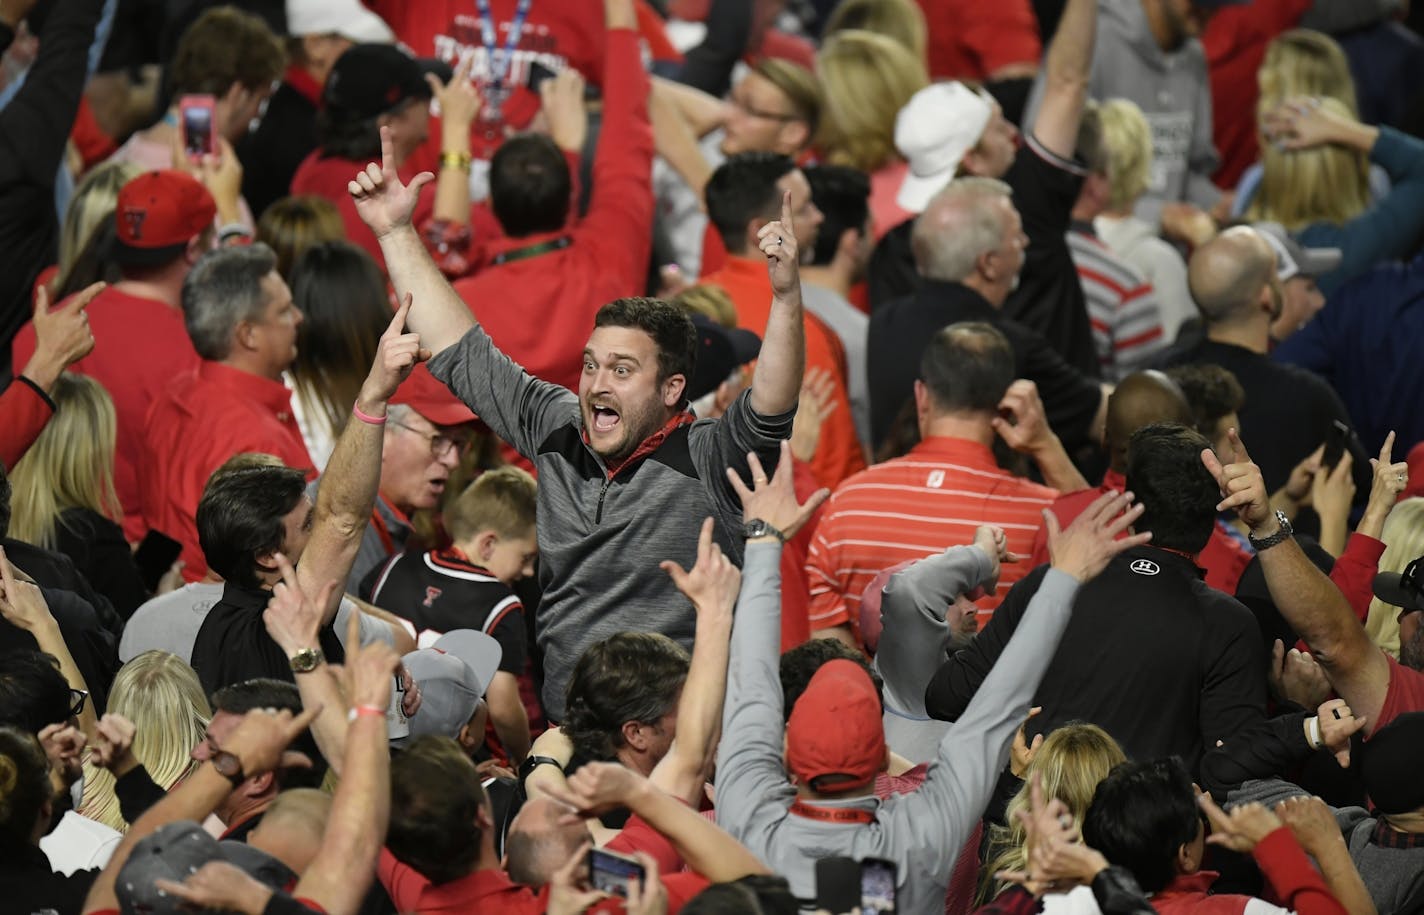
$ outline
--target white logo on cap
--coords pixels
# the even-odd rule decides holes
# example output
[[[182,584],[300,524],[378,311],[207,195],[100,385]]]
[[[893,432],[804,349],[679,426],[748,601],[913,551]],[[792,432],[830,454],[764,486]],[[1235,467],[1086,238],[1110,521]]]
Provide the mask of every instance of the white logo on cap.
[[[1160,572],[1160,568],[1156,563],[1146,559],[1136,559],[1130,564],[1130,569],[1138,574],[1145,575],[1156,575]]]

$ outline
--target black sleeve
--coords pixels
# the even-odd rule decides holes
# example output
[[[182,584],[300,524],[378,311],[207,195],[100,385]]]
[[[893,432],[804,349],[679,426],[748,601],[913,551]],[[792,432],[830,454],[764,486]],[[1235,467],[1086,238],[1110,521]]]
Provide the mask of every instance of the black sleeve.
[[[60,629],[61,635],[91,695],[97,717],[102,715],[107,703],[109,688],[119,668],[116,637],[100,625],[94,607],[74,593],[41,586],[41,592]]]
[[[501,646],[502,654],[498,669],[518,676],[525,671],[527,660],[524,613],[521,605],[516,604],[506,610],[489,633]]]
[[[914,219],[909,219],[887,232],[875,246],[867,268],[867,283],[869,305],[872,313],[884,304],[911,294],[918,288],[919,278],[913,259],[910,243]]]
[[[1313,753],[1305,738],[1303,723],[1312,713],[1300,712],[1272,718],[1225,738],[1221,747],[1207,747],[1201,762],[1201,784],[1219,803],[1225,801],[1227,793],[1248,780],[1282,776],[1283,771],[1307,759]]]
[[[753,0],[712,0],[706,19],[707,31],[703,41],[685,55],[683,65],[676,77],[677,81],[694,87],[720,98],[729,91],[733,68],[746,52],[753,22]]]
[[[1097,380],[1086,375],[1072,366],[1038,333],[1014,321],[1001,321],[1000,326],[1014,348],[1017,365],[1017,376],[1035,382],[1049,425],[1060,438],[1066,451],[1072,454],[1086,446],[1098,446],[1092,434],[1092,424],[1101,404],[1103,393]]]
[[[114,792],[119,801],[121,813],[127,822],[134,823],[150,808],[163,798],[167,792],[154,781],[144,767],[140,765],[115,781]]]
[[[1007,826],[1007,810],[1008,806],[1024,785],[1024,780],[1014,775],[1007,765],[1000,774],[989,802],[982,819],[991,825]]]
[[[1110,866],[1098,874],[1092,882],[1091,887],[1095,900],[1102,915],[1153,915],[1156,911],[1135,879],[1127,869],[1119,866]]]
[[[130,548],[119,526],[101,517],[80,520],[78,529],[72,529],[66,542],[65,526],[60,524],[60,550],[73,557],[94,591],[109,601],[119,616],[125,621],[148,599],[149,594]]]
[[[967,647],[946,661],[935,673],[926,687],[925,704],[928,716],[933,719],[954,722],[961,716],[1009,641],[1048,568],[1044,565],[1016,583],[993,613],[988,624],[974,638]]]
[[[1215,602],[1206,614],[1210,642],[1203,646],[1205,655],[1201,660],[1201,690],[1199,712],[1199,732],[1203,753],[1215,747],[1217,741],[1230,742],[1240,733],[1259,727],[1266,719],[1266,655],[1259,627],[1250,611],[1233,599],[1212,591]]]

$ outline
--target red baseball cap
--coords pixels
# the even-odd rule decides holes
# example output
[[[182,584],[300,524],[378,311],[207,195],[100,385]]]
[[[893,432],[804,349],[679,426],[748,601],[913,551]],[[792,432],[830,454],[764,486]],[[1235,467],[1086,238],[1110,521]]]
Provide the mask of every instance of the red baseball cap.
[[[199,181],[186,173],[174,170],[162,170],[145,173],[132,179],[120,189],[115,210],[116,232],[112,256],[117,263],[125,265],[156,266],[169,262],[181,254],[188,243],[212,225],[217,209],[212,195]]]
[[[452,426],[473,422],[478,418],[465,404],[453,395],[447,386],[435,378],[424,364],[418,364],[407,379],[398,388],[390,403],[406,405],[436,426]]]
[[[880,700],[869,676],[859,665],[847,659],[833,659],[819,668],[794,706],[787,727],[787,762],[798,781],[819,791],[834,792],[847,791],[870,784],[886,763],[886,749]]]

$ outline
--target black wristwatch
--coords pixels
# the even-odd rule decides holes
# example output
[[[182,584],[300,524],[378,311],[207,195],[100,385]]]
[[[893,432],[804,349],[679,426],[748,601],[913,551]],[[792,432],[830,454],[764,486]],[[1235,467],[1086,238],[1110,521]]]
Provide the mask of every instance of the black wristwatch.
[[[551,765],[563,772],[563,766],[559,760],[546,756],[530,755],[520,765],[518,774],[521,787],[530,774],[540,765]]]
[[[1275,514],[1279,525],[1279,531],[1262,538],[1258,538],[1248,532],[1248,539],[1251,545],[1258,553],[1285,541],[1293,536],[1293,528],[1289,519],[1284,512],[1277,510]]]
[[[217,772],[231,782],[235,787],[241,784],[245,779],[240,759],[235,754],[219,749],[209,760]]]
[[[745,522],[742,533],[744,538],[748,540],[772,535],[784,544],[786,540],[785,534],[762,519],[752,519]]]

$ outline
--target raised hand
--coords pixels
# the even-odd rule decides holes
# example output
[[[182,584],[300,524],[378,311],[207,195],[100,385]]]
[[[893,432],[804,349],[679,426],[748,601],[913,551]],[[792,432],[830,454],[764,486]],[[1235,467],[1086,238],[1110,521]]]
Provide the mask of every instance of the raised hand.
[[[1035,895],[1091,881],[1098,872],[1107,867],[1107,862],[1099,853],[1080,844],[1079,831],[1066,804],[1057,798],[1045,799],[1039,778],[1036,774],[1029,782],[1030,808],[1028,812],[1020,811],[1018,816],[1025,829],[1028,855],[1027,871],[1004,871],[994,875],[999,879],[1022,884]]]
[[[1250,853],[1261,840],[1283,825],[1282,821],[1262,804],[1253,802],[1234,806],[1229,813],[1223,811],[1207,793],[1198,794],[1198,802],[1211,824],[1212,830],[1206,841],[1240,853]]]
[[[568,67],[551,79],[546,79],[539,87],[542,111],[548,123],[550,136],[558,147],[566,152],[579,153],[587,140],[588,120],[584,78],[575,68]]]
[[[1355,492],[1355,487],[1352,474],[1353,458],[1347,450],[1334,468],[1328,471],[1323,466],[1314,476],[1311,486],[1311,503],[1324,522],[1346,524]]]
[[[744,520],[761,519],[782,533],[784,538],[789,539],[807,522],[818,507],[831,494],[828,489],[822,488],[812,495],[805,504],[798,504],[794,489],[791,451],[789,442],[780,442],[780,457],[774,477],[769,480],[755,452],[747,455],[755,489],[749,490],[734,469],[728,468],[727,475],[744,508]]]
[[[740,586],[741,577],[739,569],[728,559],[713,539],[714,521],[710,517],[704,520],[700,532],[696,562],[690,571],[684,569],[675,561],[665,560],[658,566],[669,575],[680,592],[684,594],[695,607],[699,615],[706,613],[726,614],[729,618],[734,610]]]
[[[51,779],[65,789],[79,779],[82,774],[82,761],[87,739],[79,729],[68,723],[53,723],[40,730],[37,737],[51,766]]]
[[[181,882],[158,878],[154,884],[159,890],[184,902],[195,911],[215,911],[249,913],[259,913],[265,910],[273,894],[271,889],[231,863],[221,860],[214,860],[205,864]]]
[[[273,596],[263,614],[263,620],[269,634],[276,643],[289,655],[305,649],[318,647],[318,634],[322,621],[322,609],[328,606],[331,594],[338,584],[335,580],[325,583],[315,604],[301,587],[293,567],[283,553],[273,555],[282,579],[273,589]]]
[[[103,282],[93,284],[71,297],[69,302],[51,312],[49,305],[49,295],[43,284],[37,289],[33,317],[36,339],[36,349],[21,373],[43,389],[49,392],[63,370],[91,353],[96,343],[90,327],[86,308],[107,286]]]
[[[1287,700],[1305,708],[1313,708],[1323,703],[1333,690],[1323,670],[1311,655],[1294,648],[1287,651],[1282,641],[1278,639],[1273,644],[1272,663],[1268,673],[1268,680],[1274,694],[1278,699]]]
[[[1028,454],[1035,454],[1052,446],[1055,436],[1047,421],[1043,406],[1034,381],[1019,379],[1012,382],[998,406],[1002,415],[995,416],[991,422],[996,433],[1015,451]]]
[[[381,164],[370,163],[349,182],[348,190],[354,201],[358,213],[378,239],[398,229],[410,227],[412,215],[422,188],[435,179],[431,172],[421,172],[412,179],[409,185],[403,184],[396,170],[393,146],[389,127],[380,127],[382,159]]]
[[[0,588],[4,589],[0,596],[0,616],[13,625],[31,633],[39,629],[57,625],[39,588],[31,582],[19,580],[3,549],[0,547]]]
[[[1023,557],[1008,550],[1006,535],[1002,528],[992,525],[981,525],[976,529],[973,544],[989,557],[991,565],[990,573],[977,590],[985,594],[991,593],[995,590],[1003,563],[1015,563],[1021,561]]]
[[[1216,507],[1217,511],[1235,510],[1238,516],[1252,531],[1265,534],[1273,532],[1275,523],[1260,468],[1252,462],[1236,430],[1231,428],[1228,433],[1233,454],[1231,463],[1223,465],[1211,449],[1204,449],[1201,454],[1202,461],[1217,483],[1223,499]],[[1261,530],[1269,526],[1271,531]]]
[[[364,400],[386,403],[399,386],[410,374],[416,365],[431,358],[430,350],[422,348],[419,334],[405,332],[405,324],[414,299],[407,293],[387,329],[381,336],[376,357],[363,387],[362,396]]]
[[[1365,717],[1356,717],[1344,699],[1329,699],[1322,703],[1317,710],[1317,714],[1322,742],[1334,755],[1338,764],[1343,768],[1348,768],[1350,763],[1350,740],[1353,735],[1363,729],[1367,722]]]
[[[1377,458],[1371,458],[1370,462],[1373,469],[1373,479],[1366,512],[1382,510],[1386,515],[1409,484],[1408,463],[1404,461],[1396,462],[1392,460],[1392,451],[1395,441],[1395,431],[1388,434]]]
[[[1042,745],[1044,738],[1043,733],[1037,734],[1030,744],[1026,738],[1026,726],[1029,720],[1041,713],[1043,707],[1035,706],[1030,709],[1025,719],[1017,730],[1011,746],[1010,761],[1010,770],[1015,777],[1023,778],[1028,766]]]
[[[1286,150],[1300,150],[1340,141],[1354,128],[1359,126],[1358,122],[1325,106],[1320,98],[1296,96],[1287,99],[1265,114],[1263,121],[1264,131],[1271,142]]]
[[[136,730],[134,723],[120,714],[108,713],[98,720],[94,743],[89,746],[90,761],[96,766],[110,771],[118,779],[139,765],[131,750]]]
[[[758,232],[758,246],[768,260],[768,272],[775,297],[783,301],[800,301],[799,254],[790,200],[790,191],[783,192],[780,218],[764,225]]]
[[[790,441],[794,457],[806,463],[813,459],[818,445],[823,424],[838,405],[835,395],[837,383],[833,375],[825,369],[817,367],[808,370],[802,386]]]
[[[242,764],[242,773],[248,777],[282,768],[309,768],[312,761],[300,753],[285,752],[290,743],[303,733],[321,710],[319,705],[295,716],[288,710],[255,709],[245,714],[238,725],[220,748],[237,756]]]
[[[481,99],[470,77],[474,54],[465,54],[458,63],[448,83],[442,83],[436,75],[427,73],[425,79],[439,108],[442,131],[462,130],[467,134],[481,107]]]
[[[1116,539],[1142,514],[1144,507],[1140,504],[1132,504],[1132,493],[1108,492],[1099,497],[1065,529],[1060,529],[1058,520],[1051,509],[1044,508],[1043,515],[1048,536],[1048,547],[1052,566],[1084,583],[1100,573],[1111,559],[1128,549],[1148,543],[1152,537],[1150,531]]]

